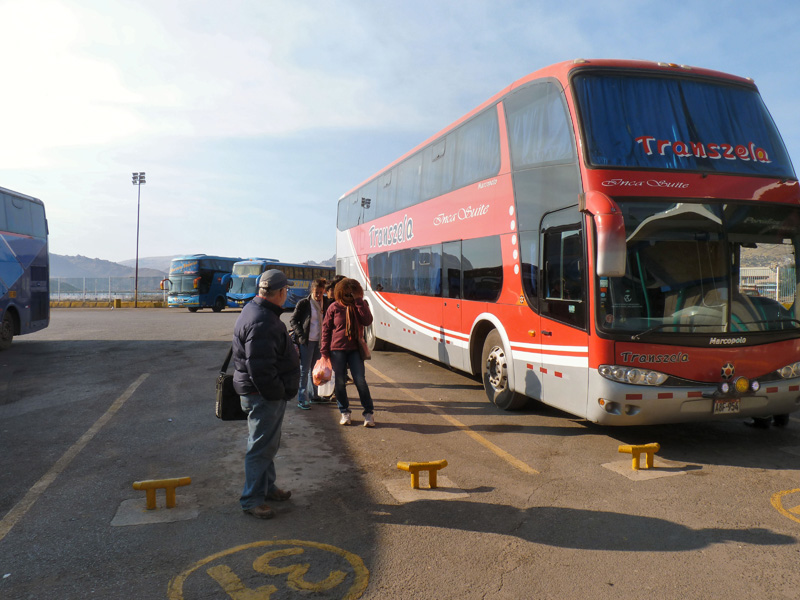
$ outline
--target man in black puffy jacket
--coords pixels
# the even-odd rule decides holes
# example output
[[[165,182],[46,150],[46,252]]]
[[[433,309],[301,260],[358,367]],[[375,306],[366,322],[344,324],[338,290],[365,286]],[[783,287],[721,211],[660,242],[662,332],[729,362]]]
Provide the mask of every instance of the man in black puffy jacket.
[[[281,430],[287,402],[297,394],[299,383],[299,358],[285,326],[280,318],[290,283],[283,272],[273,269],[264,273],[260,279],[258,295],[244,307],[235,325],[233,338],[234,388],[240,396],[243,410],[248,413],[248,443],[245,461],[245,483],[240,502],[245,513],[264,519],[272,518],[275,514],[265,501],[286,501],[292,492],[280,490],[275,484],[276,474],[274,460],[280,445]]]

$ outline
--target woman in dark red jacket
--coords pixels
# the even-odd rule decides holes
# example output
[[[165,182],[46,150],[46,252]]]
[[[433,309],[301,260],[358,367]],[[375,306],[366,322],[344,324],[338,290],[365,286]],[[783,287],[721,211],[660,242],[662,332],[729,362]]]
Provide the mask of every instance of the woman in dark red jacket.
[[[348,366],[355,384],[363,410],[365,427],[374,427],[374,407],[365,377],[365,365],[359,350],[359,338],[363,336],[363,327],[372,324],[373,317],[368,305],[363,298],[363,289],[356,279],[345,278],[337,284],[334,290],[335,302],[327,309],[323,323],[320,349],[321,355],[330,359],[335,377],[335,395],[341,415],[340,425],[351,425],[351,415],[346,387],[346,378]]]

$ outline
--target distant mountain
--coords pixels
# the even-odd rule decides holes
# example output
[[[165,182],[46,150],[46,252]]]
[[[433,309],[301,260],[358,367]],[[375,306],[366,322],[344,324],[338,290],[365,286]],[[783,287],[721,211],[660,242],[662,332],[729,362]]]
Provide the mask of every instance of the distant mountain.
[[[134,277],[136,268],[105,260],[80,256],[64,256],[50,253],[50,277],[71,278],[128,277]],[[143,268],[143,259],[139,260],[139,277],[166,277],[166,272],[158,269],[148,268]]]
[[[334,254],[331,258],[319,263],[312,261],[307,261],[303,264],[306,264],[314,266],[335,267],[336,261],[336,255]]]
[[[170,256],[150,257],[145,258],[141,256],[139,259],[139,264],[140,274],[143,267],[150,269],[154,269],[164,273],[168,273],[172,259],[179,255],[174,255]],[[129,260],[120,261],[118,264],[133,268],[135,268],[135,259],[127,259]]]

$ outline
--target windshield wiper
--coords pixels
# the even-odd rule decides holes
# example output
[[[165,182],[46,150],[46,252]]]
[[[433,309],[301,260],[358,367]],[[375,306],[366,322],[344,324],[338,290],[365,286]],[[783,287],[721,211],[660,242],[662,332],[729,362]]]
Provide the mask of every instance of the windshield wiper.
[[[717,327],[717,325],[684,324],[668,323],[662,323],[641,332],[632,336],[630,340],[635,341],[641,339],[641,337],[659,330],[667,328],[678,328],[687,327],[691,328],[698,327]]]

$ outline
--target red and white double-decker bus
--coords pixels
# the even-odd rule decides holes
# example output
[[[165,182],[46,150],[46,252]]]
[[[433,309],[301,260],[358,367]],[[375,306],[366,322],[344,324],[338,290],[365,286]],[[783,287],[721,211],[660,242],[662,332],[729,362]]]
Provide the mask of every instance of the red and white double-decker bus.
[[[754,83],[749,79],[683,65],[617,60],[577,60],[548,67],[516,82],[346,194],[338,201],[337,272],[362,281],[376,318],[367,338],[377,344],[384,340],[481,377],[489,398],[502,409],[516,409],[532,398],[594,422],[612,425],[634,425],[749,417],[787,424],[790,412],[800,409],[800,317],[796,300],[796,266],[800,236],[800,188],[786,149]],[[783,297],[756,296],[743,277],[743,268],[768,265],[783,272]]]

